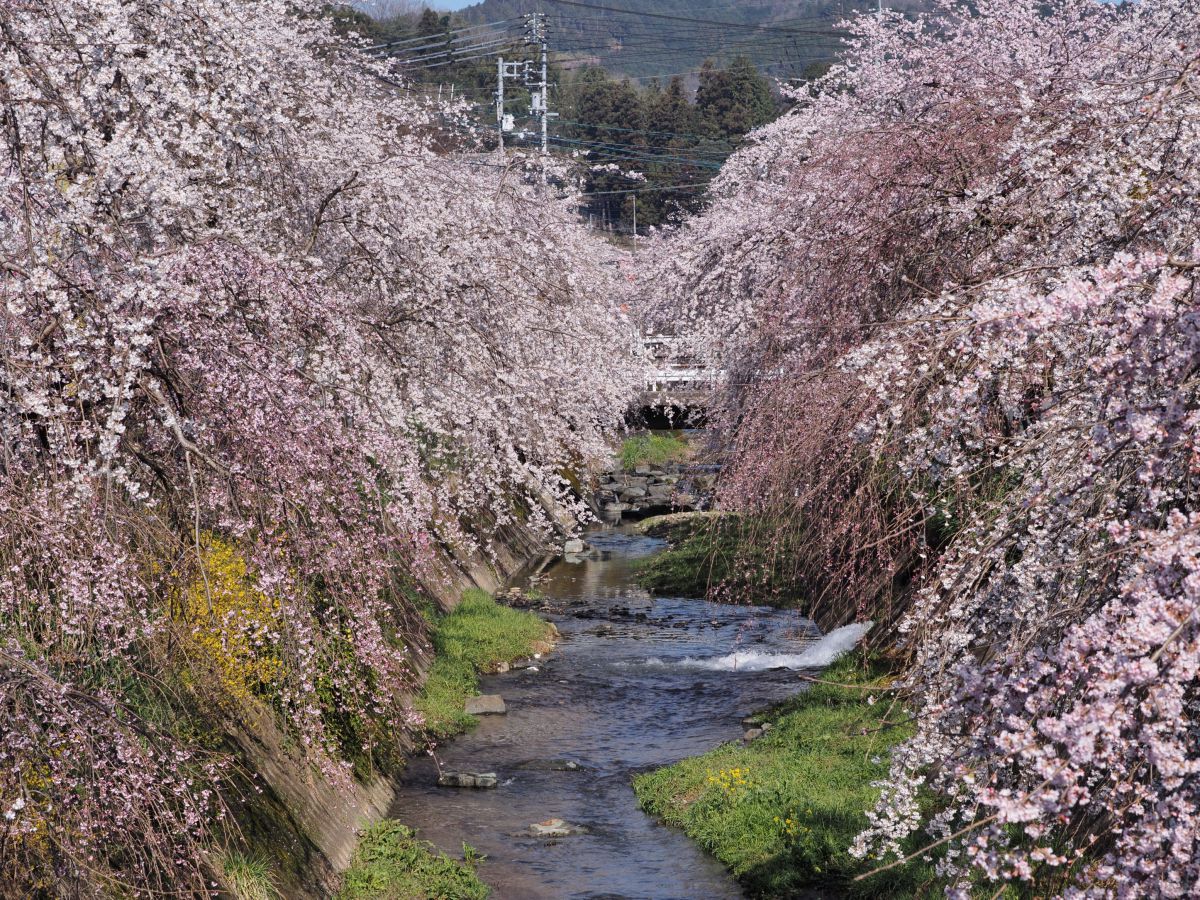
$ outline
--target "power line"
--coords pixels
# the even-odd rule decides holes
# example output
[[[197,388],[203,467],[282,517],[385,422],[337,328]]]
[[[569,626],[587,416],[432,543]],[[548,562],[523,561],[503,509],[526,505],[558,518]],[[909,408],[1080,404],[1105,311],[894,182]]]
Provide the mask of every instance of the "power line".
[[[496,27],[517,21],[511,18],[473,25],[450,29],[442,33],[439,38],[443,36],[448,39],[452,35],[458,35],[469,32]],[[403,46],[424,40],[428,41],[436,36],[427,34],[405,39],[401,39],[363,48],[367,52],[376,51],[398,46]],[[408,50],[420,49],[409,47]],[[436,43],[429,46],[437,46]]]
[[[594,146],[604,149],[610,149],[634,151],[650,155],[652,154],[664,159],[673,158],[678,158],[683,154],[692,154],[689,159],[694,158],[700,161],[722,160],[730,154],[722,151],[701,150],[696,148],[657,148],[649,145],[614,142],[593,141],[578,139],[571,139],[563,137],[562,140],[572,140],[573,143]]]
[[[724,36],[728,34],[728,26],[705,23],[667,28],[650,23],[633,23],[625,25],[611,18],[605,18],[594,23],[575,19],[564,18],[563,22],[572,26],[564,30],[564,38],[569,40],[606,35],[615,39],[642,38],[661,40],[694,39]],[[804,28],[778,23],[746,24],[741,27],[755,32],[763,37],[778,40],[797,38],[824,38],[837,37],[847,33],[831,20],[798,20],[826,24],[821,28]],[[749,35],[742,40],[753,40],[756,35]],[[643,15],[661,15],[647,13]]]
[[[441,52],[418,57],[397,57],[393,60],[400,65],[408,65],[413,63],[426,61],[443,57],[447,58],[444,62],[454,61],[460,55],[490,49],[497,49],[509,46],[519,42],[516,38],[501,38],[489,42],[466,47],[445,50]]]
[[[456,57],[452,59],[439,62],[428,63],[423,65],[410,67],[412,69],[417,70],[443,67],[452,63],[458,63],[476,60],[486,58],[495,58],[498,54],[492,50],[484,53],[462,57]],[[497,50],[509,46],[513,46],[519,43],[518,41],[512,41]]]
[[[619,147],[607,147],[602,145],[597,147],[584,147],[589,156],[593,155],[615,161],[626,161],[634,163],[677,163],[717,171],[721,170],[721,163],[711,160],[704,160],[691,157],[626,150]],[[549,140],[554,143],[575,146],[586,145],[592,143],[573,140],[552,135]]]
[[[707,187],[707,182],[698,182],[663,186],[649,186],[638,188],[586,192],[584,196],[588,197],[610,195],[659,192],[673,192],[677,191],[703,189]]]
[[[405,53],[415,53],[436,48],[447,49],[454,49],[455,45],[462,43],[464,39],[456,38],[442,38],[436,41],[419,46],[402,48]],[[464,40],[476,42],[492,40],[505,33],[505,31],[470,36]]]
[[[754,59],[761,70],[768,72],[772,69],[786,67],[794,71],[799,67],[818,62],[840,60],[839,46],[826,44],[798,45],[792,43],[774,44],[761,44],[756,47],[728,44],[671,48],[644,48],[625,46],[615,49],[609,46],[571,47],[565,49],[558,63],[567,68],[580,68],[588,65],[609,68],[615,78],[621,77],[621,69],[641,69],[659,62],[668,64],[687,61],[691,58],[718,55],[728,56],[745,55]],[[659,73],[623,75],[631,81],[645,81],[655,78],[665,79],[678,75],[688,76],[700,74],[704,69],[688,68]]]
[[[590,50],[606,50],[616,52],[640,51],[663,54],[676,54],[742,50],[747,52],[786,48],[811,49],[841,46],[842,36],[831,32],[819,36],[799,37],[791,35],[774,35],[735,37],[722,33],[705,33],[690,35],[655,33],[624,33],[606,32],[602,34],[584,33],[565,37],[555,45],[560,52],[580,52]]]
[[[697,74],[704,70],[697,69],[668,73],[659,73],[651,75],[638,76],[626,75],[621,75],[621,80],[630,81],[640,81],[667,78]]]
[[[734,28],[757,31],[774,31],[793,34],[812,34],[829,35],[829,30],[818,31],[814,29],[799,28],[780,25],[743,23],[715,20],[706,20],[669,14],[630,10],[597,4],[588,3],[581,0],[546,0],[546,2],[575,7],[662,20],[692,23],[711,27]]]

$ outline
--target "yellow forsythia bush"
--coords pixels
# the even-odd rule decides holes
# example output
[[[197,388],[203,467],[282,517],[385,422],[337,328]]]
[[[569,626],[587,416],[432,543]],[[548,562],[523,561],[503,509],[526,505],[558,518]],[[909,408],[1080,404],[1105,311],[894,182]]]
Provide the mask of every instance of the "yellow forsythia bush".
[[[200,563],[203,567],[188,586],[183,598],[182,618],[190,627],[191,641],[207,663],[213,667],[225,695],[229,700],[246,701],[253,695],[269,693],[282,677],[285,669],[277,645],[281,615],[279,602],[260,590],[234,544],[211,536],[203,548]]]

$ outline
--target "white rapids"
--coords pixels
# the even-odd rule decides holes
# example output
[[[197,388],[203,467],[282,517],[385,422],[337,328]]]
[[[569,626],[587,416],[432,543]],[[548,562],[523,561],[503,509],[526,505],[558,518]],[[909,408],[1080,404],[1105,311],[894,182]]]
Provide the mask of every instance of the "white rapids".
[[[784,653],[749,650],[738,651],[721,656],[704,658],[688,657],[669,663],[657,658],[646,660],[650,666],[669,665],[712,671],[761,671],[780,668],[793,669],[819,668],[829,665],[842,655],[852,649],[873,624],[868,622],[850,624],[831,631],[797,653]]]

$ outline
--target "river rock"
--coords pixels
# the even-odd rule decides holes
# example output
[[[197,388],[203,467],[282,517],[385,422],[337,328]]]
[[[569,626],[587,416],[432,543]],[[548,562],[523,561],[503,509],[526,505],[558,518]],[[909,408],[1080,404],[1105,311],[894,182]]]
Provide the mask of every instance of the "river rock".
[[[439,776],[437,784],[442,787],[477,789],[487,789],[496,788],[498,784],[498,777],[496,773],[468,773],[442,772]]]
[[[555,758],[551,759],[540,759],[530,760],[517,764],[516,768],[528,770],[577,772],[582,770],[583,766],[573,760]]]
[[[470,715],[483,715],[506,714],[506,705],[501,695],[481,695],[468,698],[465,703],[464,712]]]
[[[535,835],[546,837],[563,837],[578,834],[585,834],[589,831],[584,827],[571,825],[559,818],[553,818],[542,822],[529,825],[529,832]]]

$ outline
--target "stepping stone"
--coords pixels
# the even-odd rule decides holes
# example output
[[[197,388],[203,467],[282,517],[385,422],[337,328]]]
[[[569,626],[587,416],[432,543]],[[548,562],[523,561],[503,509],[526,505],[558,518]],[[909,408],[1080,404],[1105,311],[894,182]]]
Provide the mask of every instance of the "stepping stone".
[[[507,712],[505,703],[501,695],[482,695],[466,699],[464,710],[467,715],[501,715]]]
[[[570,825],[558,818],[552,818],[540,823],[536,823],[529,826],[529,832],[537,836],[550,837],[562,837],[577,834],[585,834],[589,831],[584,827]]]

